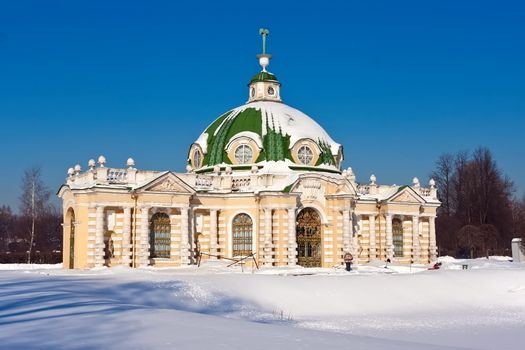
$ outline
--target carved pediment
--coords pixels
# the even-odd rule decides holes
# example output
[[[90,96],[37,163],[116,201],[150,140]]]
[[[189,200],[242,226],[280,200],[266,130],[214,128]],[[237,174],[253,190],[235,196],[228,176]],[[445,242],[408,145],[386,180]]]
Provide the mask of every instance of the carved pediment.
[[[409,190],[406,189],[395,195],[390,199],[390,202],[397,203],[420,203],[424,202],[421,198],[413,193]]]
[[[147,191],[172,192],[187,192],[184,188],[171,179],[165,179],[165,180],[147,189]]]
[[[149,192],[164,192],[181,193],[186,194],[195,192],[192,188],[178,177],[172,173],[168,173],[158,178],[143,186],[142,187],[142,191]]]

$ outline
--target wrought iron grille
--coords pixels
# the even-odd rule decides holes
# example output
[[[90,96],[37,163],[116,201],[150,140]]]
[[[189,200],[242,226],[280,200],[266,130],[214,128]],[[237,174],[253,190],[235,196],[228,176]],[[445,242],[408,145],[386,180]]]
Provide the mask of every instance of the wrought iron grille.
[[[150,249],[152,258],[170,258],[171,234],[171,226],[170,219],[168,215],[164,213],[157,213],[152,216],[150,231]]]
[[[297,224],[296,228],[298,260],[298,264],[304,267],[321,267],[321,221],[318,212],[312,208],[304,208],[299,214],[297,218]]]
[[[400,219],[396,218],[392,220],[392,232],[393,238],[394,252],[394,256],[397,257],[402,257],[403,255],[403,227],[402,223]]]
[[[252,253],[252,220],[249,215],[242,213],[235,216],[232,223],[232,252],[233,256],[246,256]]]

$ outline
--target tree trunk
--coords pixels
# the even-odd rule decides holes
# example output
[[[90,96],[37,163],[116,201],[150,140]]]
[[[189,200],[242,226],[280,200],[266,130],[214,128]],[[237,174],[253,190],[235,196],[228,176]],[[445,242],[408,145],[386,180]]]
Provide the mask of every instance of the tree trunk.
[[[31,200],[31,218],[32,222],[31,227],[30,244],[28,252],[28,258],[27,263],[30,264],[31,262],[31,256],[34,238],[35,226],[35,189],[36,185],[34,180],[32,183]]]

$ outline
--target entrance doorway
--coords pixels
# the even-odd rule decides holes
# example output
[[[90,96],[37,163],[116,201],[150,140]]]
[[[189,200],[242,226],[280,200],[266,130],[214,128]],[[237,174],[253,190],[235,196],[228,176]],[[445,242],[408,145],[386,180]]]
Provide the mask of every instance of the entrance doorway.
[[[297,239],[298,265],[305,267],[321,267],[321,221],[319,213],[314,208],[305,208],[298,214],[297,219],[296,233]]]

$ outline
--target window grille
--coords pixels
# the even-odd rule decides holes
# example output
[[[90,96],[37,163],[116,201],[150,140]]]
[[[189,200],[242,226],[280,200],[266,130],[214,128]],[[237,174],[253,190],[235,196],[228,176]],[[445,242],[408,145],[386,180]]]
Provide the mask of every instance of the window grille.
[[[396,218],[392,220],[392,230],[394,249],[394,256],[397,257],[403,257],[403,227],[402,223],[400,219]]]
[[[232,256],[246,256],[252,254],[252,237],[253,229],[252,220],[249,215],[242,213],[235,216],[232,223]]]
[[[311,149],[308,146],[304,145],[300,147],[298,151],[298,158],[301,163],[305,165],[309,165],[312,161],[313,157],[313,153]]]
[[[252,150],[249,145],[243,144],[236,148],[235,153],[235,158],[239,164],[245,164],[250,162],[253,156],[253,154]]]

